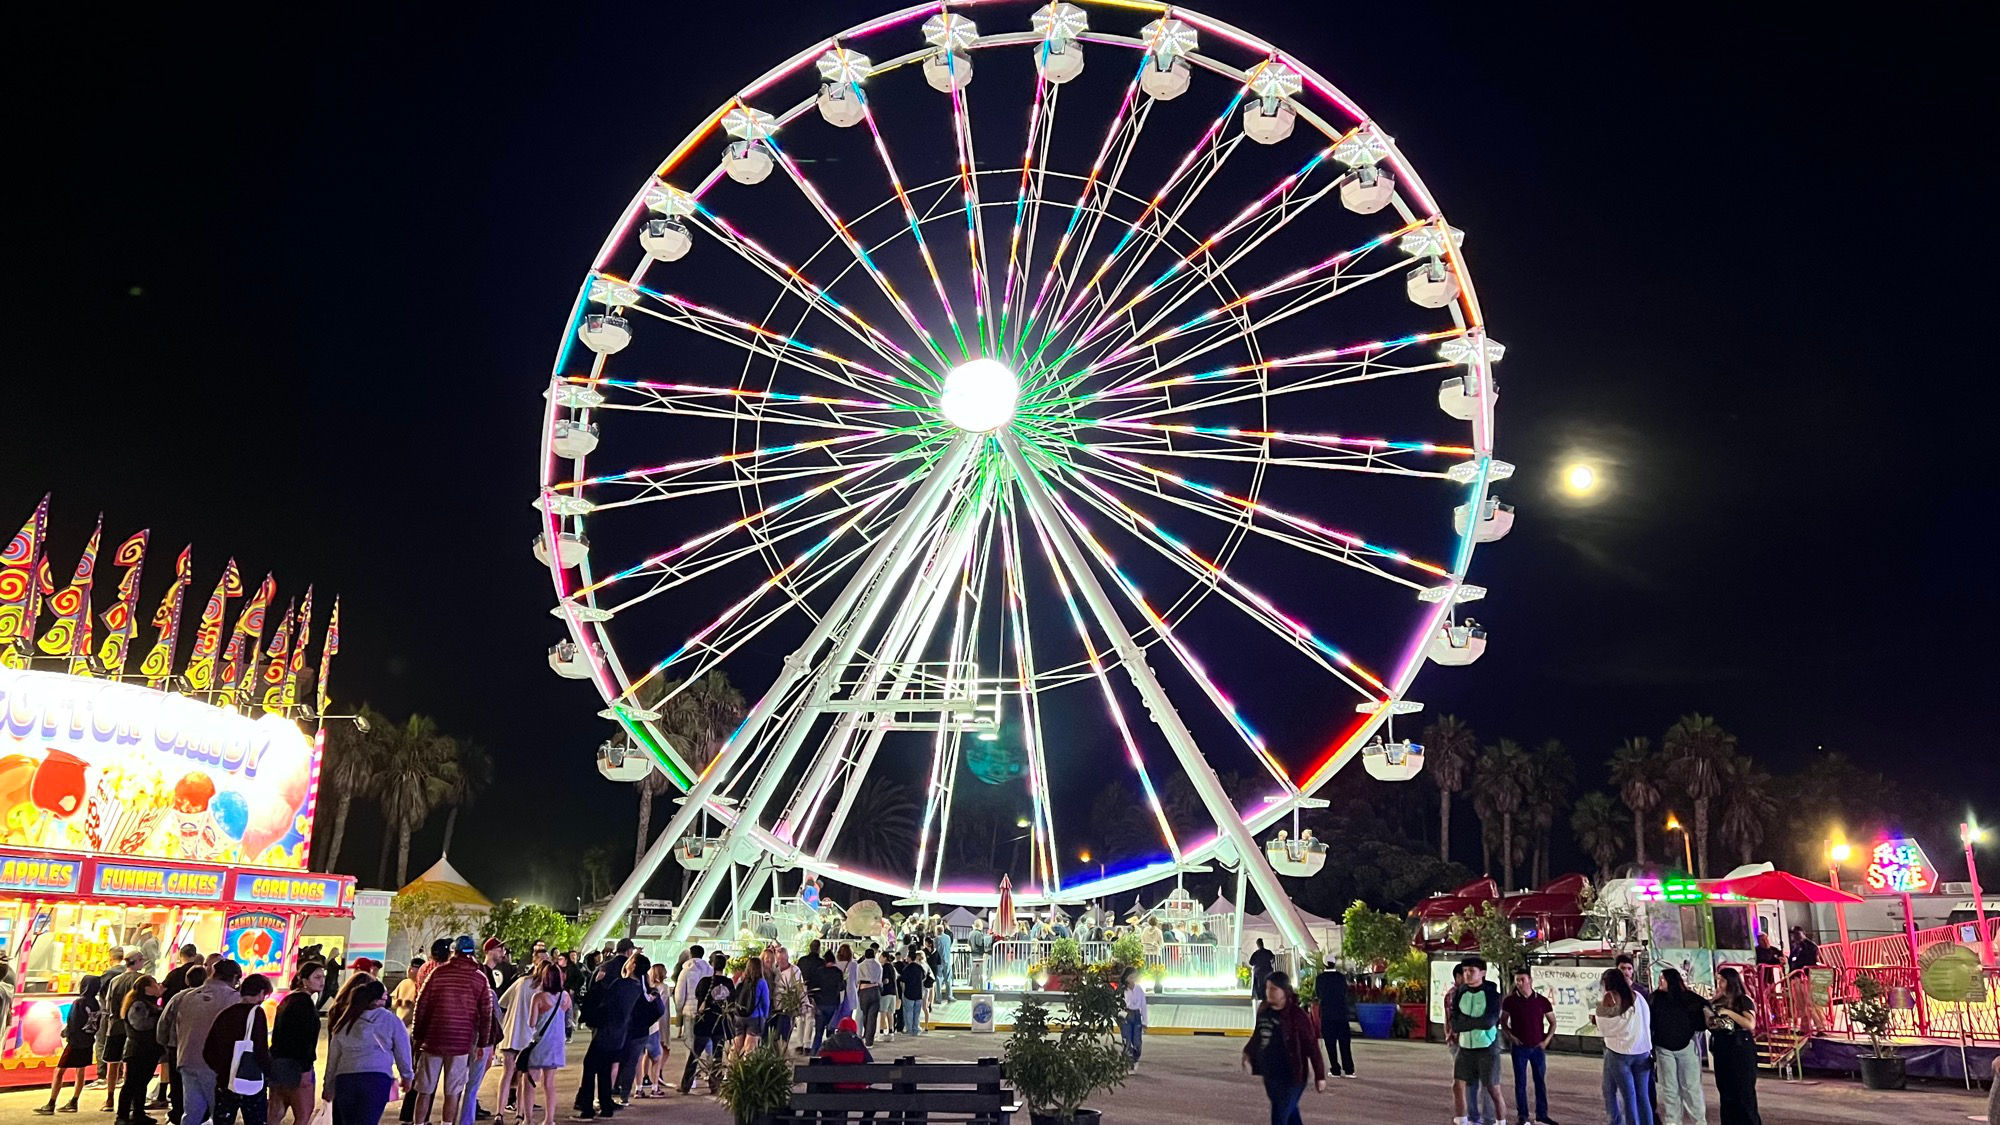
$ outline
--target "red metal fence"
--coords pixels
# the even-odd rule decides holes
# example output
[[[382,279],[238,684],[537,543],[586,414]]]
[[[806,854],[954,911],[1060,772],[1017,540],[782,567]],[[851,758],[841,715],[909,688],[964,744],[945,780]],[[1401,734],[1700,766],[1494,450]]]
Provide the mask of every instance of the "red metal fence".
[[[1891,1014],[1889,1036],[2000,1042],[2000,968],[1985,968],[1986,998],[1978,1003],[1942,1003],[1923,996],[1918,985],[1918,970],[1906,961],[1902,964],[1874,964],[1854,968],[1826,965],[1814,970],[1799,970],[1781,978],[1764,977],[1754,965],[1735,965],[1757,1004],[1759,1033],[1778,1030],[1859,1040],[1866,1036],[1849,1018],[1850,1005],[1859,997],[1855,979],[1866,974],[1880,982]],[[1904,938],[1896,937],[1898,949],[1908,948]],[[1927,947],[1920,932],[1919,949]]]

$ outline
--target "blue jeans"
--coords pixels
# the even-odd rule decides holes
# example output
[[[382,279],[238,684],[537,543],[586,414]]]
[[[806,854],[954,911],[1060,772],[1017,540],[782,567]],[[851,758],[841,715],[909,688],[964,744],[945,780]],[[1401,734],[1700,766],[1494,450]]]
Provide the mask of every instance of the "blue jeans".
[[[1121,1031],[1130,1059],[1136,1063],[1141,1058],[1144,1030],[1143,1016],[1136,1012],[1128,1012],[1121,1023]]]
[[[1270,1125],[1303,1125],[1299,1107],[1305,1086],[1290,1083],[1288,1074],[1282,1077],[1267,1075],[1263,1079],[1270,1106]]]
[[[904,1030],[911,1035],[919,1035],[922,1031],[921,1025],[923,1010],[923,1001],[919,998],[911,998],[907,997],[903,1000]]]
[[[817,1055],[828,1031],[835,1026],[835,1017],[839,1007],[838,1003],[816,1004],[814,1010],[814,1031],[812,1053]]]
[[[1652,1125],[1651,1104],[1646,1092],[1646,1079],[1643,1068],[1649,1057],[1644,1055],[1629,1055],[1606,1049],[1603,1054],[1602,1090],[1606,1113],[1611,1125]]]
[[[1519,1122],[1542,1119],[1548,1116],[1546,1089],[1546,1057],[1544,1048],[1516,1044],[1510,1049]],[[1535,1111],[1531,1119],[1528,1108],[1527,1081],[1530,1068],[1532,1068],[1535,1092]]]
[[[391,1075],[385,1072],[354,1072],[334,1076],[333,1105],[332,1112],[334,1125],[375,1125],[380,1121],[388,1101],[392,1082]]]

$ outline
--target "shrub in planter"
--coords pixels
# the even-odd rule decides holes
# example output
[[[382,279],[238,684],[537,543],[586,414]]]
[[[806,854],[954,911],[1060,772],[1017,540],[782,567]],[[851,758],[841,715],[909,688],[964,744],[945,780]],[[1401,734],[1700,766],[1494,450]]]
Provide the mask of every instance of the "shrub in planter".
[[[1892,1044],[1886,1043],[1891,1017],[1880,982],[1872,974],[1860,974],[1855,981],[1856,999],[1849,1005],[1848,1014],[1850,1023],[1864,1032],[1869,1038],[1870,1052],[1858,1056],[1864,1086],[1871,1089],[1903,1089],[1906,1083],[1905,1063]]]
[[[1094,975],[1073,979],[1063,1006],[1060,1031],[1051,1028],[1049,1009],[1032,1000],[1021,1003],[1003,1053],[1007,1076],[1030,1115],[1031,1125],[1053,1125],[1096,1120],[1096,1111],[1081,1107],[1094,1093],[1119,1087],[1130,1073],[1130,1063],[1116,1029],[1123,1012],[1123,999],[1116,987]]]
[[[1144,963],[1143,945],[1135,934],[1128,933],[1121,936],[1110,945],[1110,956],[1112,961],[1123,967],[1137,967]]]
[[[792,1067],[778,1048],[765,1044],[745,1053],[726,1067],[717,1096],[729,1110],[736,1125],[751,1125],[769,1120],[775,1112],[788,1106],[793,1087]]]

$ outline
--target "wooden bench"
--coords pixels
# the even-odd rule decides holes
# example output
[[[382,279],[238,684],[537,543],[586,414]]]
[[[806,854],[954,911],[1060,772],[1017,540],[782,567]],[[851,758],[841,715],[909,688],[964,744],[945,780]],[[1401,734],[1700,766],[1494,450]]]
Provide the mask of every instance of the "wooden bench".
[[[909,1056],[891,1063],[839,1064],[816,1061],[795,1066],[795,1089],[788,1108],[775,1116],[776,1122],[831,1122],[859,1120],[863,1114],[871,1114],[874,1121],[908,1125],[919,1125],[933,1121],[962,1121],[980,1125],[1009,1125],[1015,1108],[999,1060],[990,1058],[971,1063],[921,1063]],[[867,1083],[866,1089],[835,1089],[837,1084]]]

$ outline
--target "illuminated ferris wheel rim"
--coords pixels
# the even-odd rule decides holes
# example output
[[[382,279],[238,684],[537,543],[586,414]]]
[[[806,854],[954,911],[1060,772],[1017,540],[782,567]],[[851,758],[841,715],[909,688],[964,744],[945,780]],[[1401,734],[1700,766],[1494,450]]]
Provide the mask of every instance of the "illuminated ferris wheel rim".
[[[1259,38],[1184,8],[1123,2],[1116,7],[1155,11],[1283,63],[1301,76],[1306,87],[1352,118],[1356,128],[1338,131],[1296,96],[1285,98],[1286,105],[1332,140],[1365,130],[1384,150],[1379,162],[1393,169],[1399,186],[1393,204],[1409,223],[1437,218],[1437,208],[1412,167],[1351,101],[1311,68]],[[742,89],[686,137],[634,197],[593,263],[593,279],[629,238],[634,222],[646,213],[648,194],[707,140],[730,111],[847,41],[946,11],[961,14],[1000,4],[1001,0],[970,3],[917,5],[857,26],[812,45]],[[1434,600],[1414,641],[1384,683],[1385,692],[1304,778],[1242,816],[1252,831],[1266,828],[1320,789],[1392,713],[1405,709],[1401,699],[1425,660],[1425,642],[1442,624],[1456,600],[1450,594]],[[613,682],[598,681],[618,721],[632,731],[635,721],[615,705],[630,696],[632,681],[623,668],[598,607],[588,555],[582,562],[582,602],[565,597],[557,610],[576,635],[596,641]],[[1182,868],[1234,851],[1224,839],[1207,839],[1182,848],[1181,860],[1110,873],[1097,882],[1066,885],[1053,898],[1066,901],[1134,888]],[[909,893],[911,885],[803,853],[797,843],[780,838],[753,821],[741,830],[758,847],[784,853],[795,866],[886,894]],[[1449,306],[1461,337],[1483,330],[1471,279],[1462,259],[1453,255],[1453,268],[1463,286],[1463,297]],[[1473,446],[1481,462],[1491,462],[1491,396],[1483,396],[1473,419]],[[967,51],[1043,42],[1037,32],[1001,32],[955,46]],[[557,460],[550,443],[560,411],[553,396],[544,422],[544,489],[557,482]],[[1193,50],[1177,56],[1212,73],[1245,83],[1248,72]],[[1476,536],[1469,525],[1462,534],[1447,586],[1462,586]],[[591,278],[578,293],[556,371],[577,341],[575,329],[591,299]],[[1146,40],[1086,30],[1076,41],[1148,51]],[[870,77],[923,61],[938,52],[926,47],[870,68]],[[815,99],[809,97],[773,119],[781,126],[811,111]],[[553,542],[561,535],[563,520],[552,507],[544,512],[545,535]],[[725,826],[737,817],[727,804],[710,801],[703,806]],[[1470,504],[1486,502],[1488,477],[1483,469],[1474,481]],[[978,902],[981,888],[959,887],[937,897]],[[724,175],[720,165],[689,192],[696,199]],[[567,593],[563,569],[553,558],[550,564],[559,592]],[[807,262],[840,243],[829,237]],[[1005,168],[972,172],[973,177],[1009,174]],[[1023,901],[1035,899],[1037,888],[1023,887]],[[978,206],[1004,208],[1010,203],[993,199]],[[1483,371],[1487,359],[1482,350],[1472,363]],[[949,211],[925,221],[949,221]],[[673,749],[653,731],[657,744]],[[1057,205],[1038,198],[1037,206]]]

